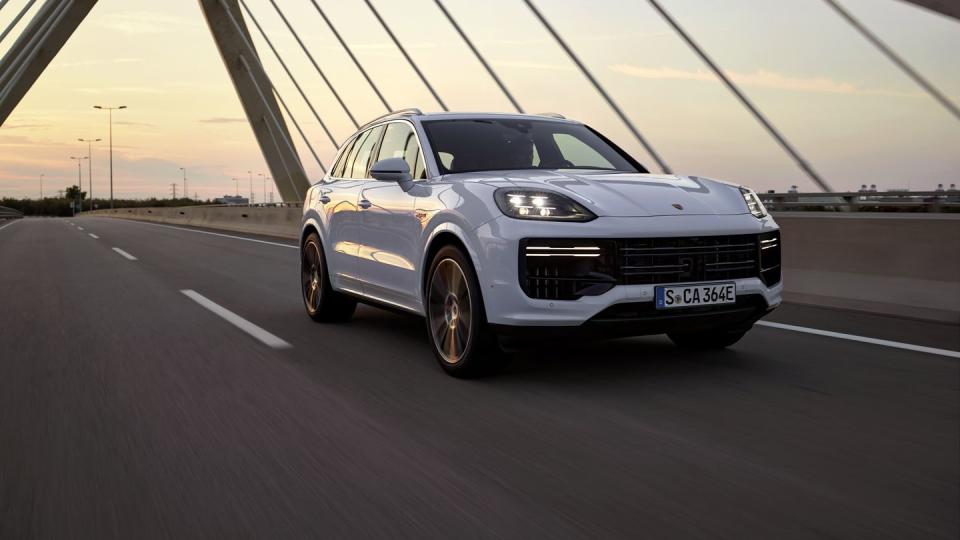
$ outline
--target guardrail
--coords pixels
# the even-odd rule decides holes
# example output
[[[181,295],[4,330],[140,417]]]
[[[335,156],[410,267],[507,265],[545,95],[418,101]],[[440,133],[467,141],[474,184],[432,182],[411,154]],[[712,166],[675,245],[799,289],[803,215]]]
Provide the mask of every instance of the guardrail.
[[[6,207],[0,206],[0,220],[9,219],[19,219],[24,217],[23,213],[17,210]]]
[[[855,212],[960,212],[960,191],[908,191],[816,193],[768,193],[760,194],[761,199],[769,211],[832,211]]]

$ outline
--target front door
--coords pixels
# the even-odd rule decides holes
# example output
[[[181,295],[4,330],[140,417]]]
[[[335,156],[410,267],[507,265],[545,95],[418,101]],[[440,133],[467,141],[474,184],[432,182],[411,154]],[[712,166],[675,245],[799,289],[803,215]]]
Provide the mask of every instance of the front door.
[[[398,183],[368,179],[360,191],[361,241],[358,256],[359,274],[364,283],[364,295],[413,310],[420,311],[416,268],[420,262],[419,240],[421,233],[421,221],[415,216],[416,188],[406,190]],[[387,158],[402,157],[407,160],[413,179],[420,180],[423,176],[423,161],[418,141],[411,124],[405,121],[397,121],[387,124],[376,158],[371,163]]]

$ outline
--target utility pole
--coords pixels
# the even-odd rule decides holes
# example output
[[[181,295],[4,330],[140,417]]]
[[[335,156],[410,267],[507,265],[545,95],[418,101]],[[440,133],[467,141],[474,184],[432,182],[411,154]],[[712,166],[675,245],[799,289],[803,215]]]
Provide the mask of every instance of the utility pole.
[[[177,199],[177,182],[176,184],[175,182],[170,184],[172,192],[172,199],[175,200]]]
[[[113,179],[113,156],[112,133],[112,114],[113,110],[119,110],[126,109],[128,106],[110,107],[94,106],[95,109],[104,110],[108,110],[109,116],[109,142],[110,152],[109,150],[110,158],[110,208],[114,209]]]
[[[93,199],[92,176],[92,142],[99,142],[103,139],[88,139],[78,138],[78,141],[88,143],[88,176],[89,186],[90,206],[91,212],[93,209]]]

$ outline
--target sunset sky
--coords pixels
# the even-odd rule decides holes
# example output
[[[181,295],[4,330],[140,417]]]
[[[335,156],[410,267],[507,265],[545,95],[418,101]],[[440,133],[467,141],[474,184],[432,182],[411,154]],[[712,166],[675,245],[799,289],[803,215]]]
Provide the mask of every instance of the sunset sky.
[[[76,182],[76,166],[69,158],[87,151],[77,138],[104,138],[93,150],[94,194],[107,193],[107,116],[92,105],[128,105],[114,116],[115,192],[117,197],[169,197],[170,183],[182,181],[179,167],[187,167],[191,193],[207,199],[235,191],[232,177],[242,177],[241,193],[249,193],[248,172],[269,174],[196,0],[101,0],[0,130],[0,197],[38,197],[41,173],[47,196]],[[820,0],[666,0],[662,2],[835,188],[844,190],[875,183],[882,188],[932,189],[939,183],[960,182],[960,124]],[[634,0],[538,0],[538,5],[675,171],[745,183],[759,190],[815,187],[646,2]],[[654,169],[655,165],[519,0],[446,0],[449,8],[528,112],[555,111],[598,128]],[[510,111],[510,105],[430,0],[375,0],[376,6],[452,110]],[[893,0],[843,0],[843,4],[955,102],[960,102],[960,22]],[[426,111],[439,108],[377,24],[362,0],[318,0],[395,108],[416,106]],[[278,0],[358,119],[364,121],[385,111],[307,0]],[[355,129],[266,0],[247,0],[339,141]],[[257,45],[269,73],[325,162],[336,152],[258,35]],[[12,0],[0,13],[0,29],[5,28],[27,0]],[[320,168],[301,144],[303,162],[312,181],[321,178]],[[5,54],[14,37],[0,43],[0,54]],[[261,201],[262,184],[255,182],[256,200]]]

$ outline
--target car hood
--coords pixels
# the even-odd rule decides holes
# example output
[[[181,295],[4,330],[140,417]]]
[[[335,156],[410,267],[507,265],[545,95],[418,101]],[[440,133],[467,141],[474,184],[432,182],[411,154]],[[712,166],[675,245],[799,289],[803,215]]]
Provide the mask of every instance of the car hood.
[[[451,175],[455,177],[499,185],[542,189],[559,192],[583,203],[599,216],[632,217],[678,215],[731,215],[749,213],[737,185],[699,177],[629,173],[612,173],[591,171],[537,170],[505,171]]]

